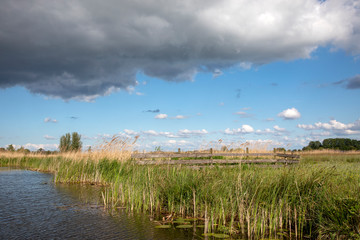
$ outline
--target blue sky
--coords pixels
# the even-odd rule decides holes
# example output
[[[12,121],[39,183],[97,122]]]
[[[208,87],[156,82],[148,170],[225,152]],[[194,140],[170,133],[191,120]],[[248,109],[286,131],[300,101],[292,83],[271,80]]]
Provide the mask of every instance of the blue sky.
[[[239,16],[232,11],[233,6],[242,8],[247,1],[227,1],[220,3],[199,1],[198,6],[182,6],[185,13],[194,18],[191,27],[181,16],[164,13],[155,0],[147,6],[137,6],[129,1],[123,7],[136,14],[118,19],[118,15],[111,16],[111,6],[101,5],[109,22],[114,24],[126,21],[138,23],[135,27],[126,25],[118,31],[101,24],[101,12],[97,3],[86,5],[79,1],[54,3],[32,2],[38,6],[30,11],[26,7],[5,1],[5,8],[14,15],[21,12],[25,17],[8,31],[12,16],[2,14],[1,25],[0,47],[6,50],[0,61],[6,66],[0,67],[0,100],[2,107],[0,122],[0,148],[12,144],[35,150],[39,148],[55,150],[61,136],[68,132],[80,132],[85,148],[93,146],[115,134],[128,138],[140,136],[135,148],[141,150],[153,150],[158,146],[165,150],[206,148],[221,138],[221,144],[216,145],[238,146],[249,141],[253,146],[280,147],[296,149],[307,145],[309,141],[333,137],[360,139],[360,87],[359,32],[360,22],[355,0],[352,9],[347,1],[294,1],[294,5],[281,8],[271,5],[265,10],[260,2],[249,7],[249,13]],[[52,24],[61,26],[61,35],[36,18],[39,14],[52,20]],[[71,7],[64,19],[58,12],[50,12],[51,7]],[[238,25],[245,16],[250,23]],[[30,22],[33,31],[23,31]],[[143,22],[145,7],[150,14]],[[206,10],[202,14],[197,11],[199,6]],[[304,15],[310,18],[309,22],[304,21]],[[173,30],[184,30],[180,35]],[[197,35],[196,28],[204,31]],[[70,28],[70,24],[76,24],[77,28]],[[243,33],[238,26],[248,30]],[[134,29],[139,32],[133,36]],[[213,24],[213,15],[217,20]],[[217,25],[223,24],[220,30]]]

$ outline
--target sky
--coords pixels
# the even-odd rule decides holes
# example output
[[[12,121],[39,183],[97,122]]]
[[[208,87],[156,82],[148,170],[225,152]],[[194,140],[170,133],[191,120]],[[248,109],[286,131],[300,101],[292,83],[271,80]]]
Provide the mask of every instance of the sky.
[[[360,140],[360,1],[356,0],[278,0],[274,1],[258,0],[176,0],[172,1],[154,0],[90,1],[0,0],[0,100],[1,106],[0,129],[0,148],[12,144],[18,148],[56,150],[61,136],[69,132],[81,133],[84,150],[116,135],[126,140],[139,136],[134,149],[151,151],[160,146],[164,150],[190,150],[221,146],[238,147],[246,143],[253,147],[299,149],[313,141],[339,137]]]

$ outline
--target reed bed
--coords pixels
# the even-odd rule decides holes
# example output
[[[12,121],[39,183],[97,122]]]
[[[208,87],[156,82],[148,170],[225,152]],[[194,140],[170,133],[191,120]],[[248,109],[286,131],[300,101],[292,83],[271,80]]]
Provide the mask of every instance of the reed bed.
[[[356,163],[344,163],[337,165],[327,162],[319,163],[315,165],[301,164],[295,167],[275,169],[271,168],[258,168],[243,166],[236,168],[204,168],[196,170],[180,166],[139,166],[130,161],[126,162],[112,161],[105,159],[96,162],[89,160],[74,160],[57,157],[49,158],[23,157],[21,158],[1,158],[1,165],[25,167],[38,170],[54,172],[56,182],[78,183],[82,182],[108,185],[107,189],[103,194],[104,204],[110,206],[125,206],[132,211],[144,211],[153,214],[169,213],[175,216],[189,216],[204,219],[211,231],[223,231],[233,234],[239,234],[252,238],[283,235],[288,237],[303,238],[332,238],[347,239],[359,235],[360,195],[360,166]]]
[[[55,182],[104,184],[108,187],[102,194],[104,205],[111,207],[126,207],[131,211],[146,212],[158,217],[165,215],[169,216],[170,220],[179,217],[192,217],[203,220],[206,226],[204,231],[215,232],[223,232],[236,236],[252,239],[257,239],[266,237],[292,239],[360,239],[360,155],[323,155],[319,160],[319,155],[313,156],[309,155],[296,166],[277,168],[259,168],[242,164],[237,167],[218,167],[195,169],[182,166],[165,165],[145,166],[137,165],[133,160],[122,158],[112,159],[105,156],[95,160],[91,155],[74,158],[69,156],[61,156],[42,157],[34,156],[0,156],[0,166],[16,166],[37,170],[53,172]]]

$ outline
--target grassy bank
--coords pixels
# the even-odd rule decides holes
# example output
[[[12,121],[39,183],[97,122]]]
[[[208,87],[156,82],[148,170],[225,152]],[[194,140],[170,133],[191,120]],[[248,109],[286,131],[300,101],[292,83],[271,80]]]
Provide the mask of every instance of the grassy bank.
[[[208,231],[220,231],[252,238],[258,238],[271,236],[282,237],[321,239],[359,239],[360,217],[360,155],[342,156],[317,156],[306,155],[301,163],[295,166],[279,168],[261,168],[244,165],[233,167],[212,168],[206,167],[198,170],[181,166],[140,166],[131,161],[111,161],[105,158],[101,159],[85,158],[74,158],[63,156],[44,157],[34,156],[4,156],[0,158],[0,166],[14,166],[52,172],[56,182],[78,183],[83,182],[108,185],[107,189],[103,194],[104,204],[110,206],[125,206],[133,211],[145,211],[157,215],[166,213],[171,219],[177,216],[190,216],[204,220]]]

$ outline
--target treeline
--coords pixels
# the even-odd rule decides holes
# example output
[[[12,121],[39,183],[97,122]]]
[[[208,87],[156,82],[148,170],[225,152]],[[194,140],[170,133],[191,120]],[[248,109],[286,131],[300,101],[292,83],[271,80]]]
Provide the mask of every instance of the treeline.
[[[76,132],[72,132],[74,133],[66,133],[65,135],[61,136],[59,146],[59,151],[51,151],[47,150],[47,151],[42,148],[39,148],[39,149],[35,151],[30,151],[29,149],[25,149],[22,145],[20,148],[16,149],[13,144],[9,144],[6,148],[0,148],[0,153],[3,152],[15,152],[22,153],[26,154],[31,153],[52,154],[55,154],[61,152],[68,152],[72,151],[75,152],[81,151],[82,147],[81,135]]]
[[[22,146],[20,148],[16,149],[13,144],[9,144],[6,148],[1,147],[0,149],[0,153],[2,152],[6,152],[15,153],[13,152],[26,154],[33,153],[37,153],[49,155],[50,154],[55,154],[59,152],[57,151],[53,151],[45,150],[42,148],[40,148],[36,150],[32,151],[28,149],[27,149]]]
[[[351,139],[345,138],[329,138],[323,140],[322,143],[319,141],[310,141],[308,145],[302,149],[303,151],[312,150],[316,150],[329,149],[345,151],[356,150],[360,150],[360,141],[358,140]]]

